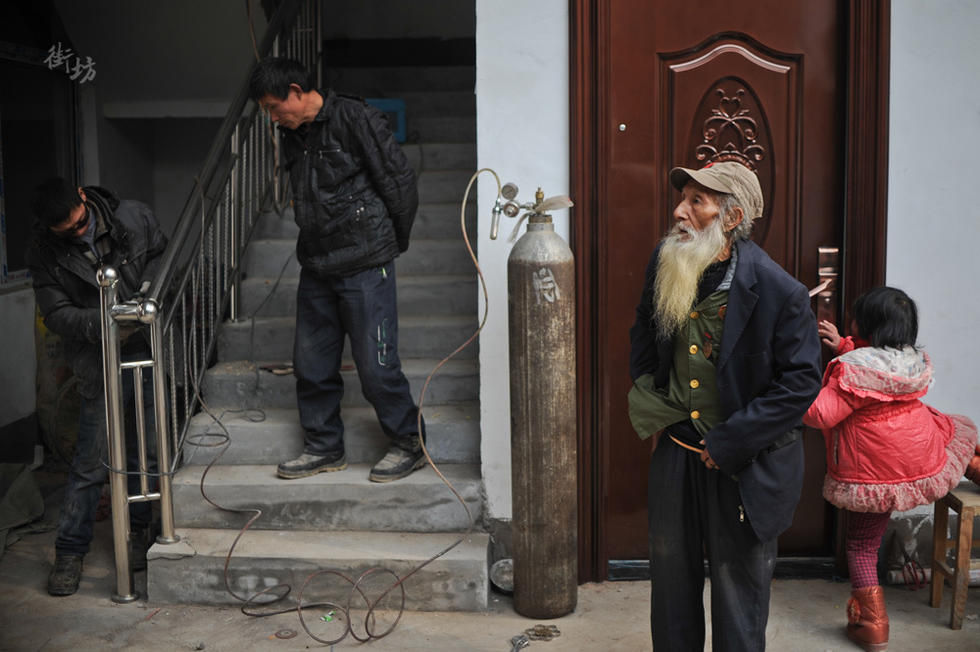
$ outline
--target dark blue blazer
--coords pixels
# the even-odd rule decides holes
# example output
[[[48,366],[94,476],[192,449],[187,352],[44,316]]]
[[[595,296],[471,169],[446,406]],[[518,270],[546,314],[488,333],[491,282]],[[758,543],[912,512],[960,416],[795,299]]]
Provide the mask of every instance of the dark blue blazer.
[[[716,376],[724,419],[705,435],[706,449],[723,472],[737,480],[743,505],[759,540],[769,540],[789,527],[801,492],[804,469],[802,437],[788,438],[786,434],[800,426],[802,417],[821,388],[820,344],[807,290],[751,241],[740,239],[735,273],[729,293]],[[652,289],[659,246],[649,261],[642,297],[631,332],[631,375],[634,380],[645,373],[653,373],[658,387],[668,383],[674,343],[658,340],[652,317]]]

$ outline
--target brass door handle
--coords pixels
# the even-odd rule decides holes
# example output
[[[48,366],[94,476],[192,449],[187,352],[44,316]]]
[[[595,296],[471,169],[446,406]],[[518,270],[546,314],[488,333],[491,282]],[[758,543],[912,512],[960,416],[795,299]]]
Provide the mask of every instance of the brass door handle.
[[[816,289],[816,317],[818,322],[824,320],[837,324],[837,296],[839,281],[839,247],[818,247],[818,285]]]

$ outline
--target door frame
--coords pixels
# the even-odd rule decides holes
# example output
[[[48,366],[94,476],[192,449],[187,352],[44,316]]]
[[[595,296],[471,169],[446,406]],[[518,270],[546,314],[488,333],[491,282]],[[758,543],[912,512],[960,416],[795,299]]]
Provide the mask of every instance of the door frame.
[[[607,160],[612,130],[600,98],[609,97],[608,52],[609,15],[608,3],[601,0],[569,0],[570,76],[570,190],[576,204],[571,213],[571,244],[575,257],[577,315],[576,319],[578,418],[578,526],[579,582],[604,581],[608,575],[608,554],[604,548],[599,510],[605,487],[599,414],[604,401],[601,388],[602,360],[597,359],[597,324],[606,312],[598,288],[598,273],[605,251],[599,226],[608,217],[602,213],[606,192],[599,161]],[[843,219],[842,292],[838,292],[839,313],[849,319],[845,310],[862,291],[884,282],[886,256],[890,23],[890,0],[854,0],[843,3],[847,25],[844,62],[846,79],[844,196],[841,200]]]

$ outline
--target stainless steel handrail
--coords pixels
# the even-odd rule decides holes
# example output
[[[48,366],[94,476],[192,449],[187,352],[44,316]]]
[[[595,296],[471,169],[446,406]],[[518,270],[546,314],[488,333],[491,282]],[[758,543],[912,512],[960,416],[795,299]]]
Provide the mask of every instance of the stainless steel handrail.
[[[133,589],[129,558],[129,502],[160,500],[161,531],[157,544],[178,543],[172,501],[172,476],[182,460],[181,451],[192,418],[202,403],[200,388],[206,371],[213,364],[219,325],[226,319],[237,320],[240,310],[239,284],[244,253],[260,211],[279,198],[275,137],[269,118],[248,97],[248,80],[253,63],[211,146],[146,296],[117,304],[115,269],[103,268],[99,274],[102,297],[102,336],[114,542],[117,580],[113,600],[128,603],[139,597]],[[320,6],[318,0],[284,0],[268,27],[257,52],[261,56],[282,51],[320,74]],[[139,455],[138,470],[127,469],[121,379],[123,371],[133,372],[136,385],[136,444]],[[119,321],[145,323],[150,329],[151,360],[120,362]],[[152,371],[157,474],[150,471],[141,380],[146,368]],[[140,474],[139,494],[129,496],[126,475]],[[157,480],[159,488],[153,492],[150,480]]]
[[[249,66],[239,91],[232,102],[208,153],[201,171],[197,177],[198,187],[207,186],[232,137],[238,128],[240,119],[250,99],[248,93],[248,80],[255,63]],[[185,203],[169,245],[163,256],[159,269],[147,296],[151,298],[159,298],[166,290],[175,272],[181,251],[193,226],[197,210],[195,206],[198,200],[196,192],[192,192]],[[267,56],[273,49],[274,43],[286,26],[291,26],[305,0],[284,0],[269,25],[258,49],[260,56]]]

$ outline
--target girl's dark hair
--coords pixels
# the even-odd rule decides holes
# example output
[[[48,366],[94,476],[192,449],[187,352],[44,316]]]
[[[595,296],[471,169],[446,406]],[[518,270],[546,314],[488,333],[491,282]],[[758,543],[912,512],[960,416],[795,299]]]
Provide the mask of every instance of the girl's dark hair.
[[[875,347],[903,348],[909,346],[915,346],[918,327],[917,308],[915,303],[903,290],[885,286],[870,289],[854,302],[854,315],[859,335]]]

